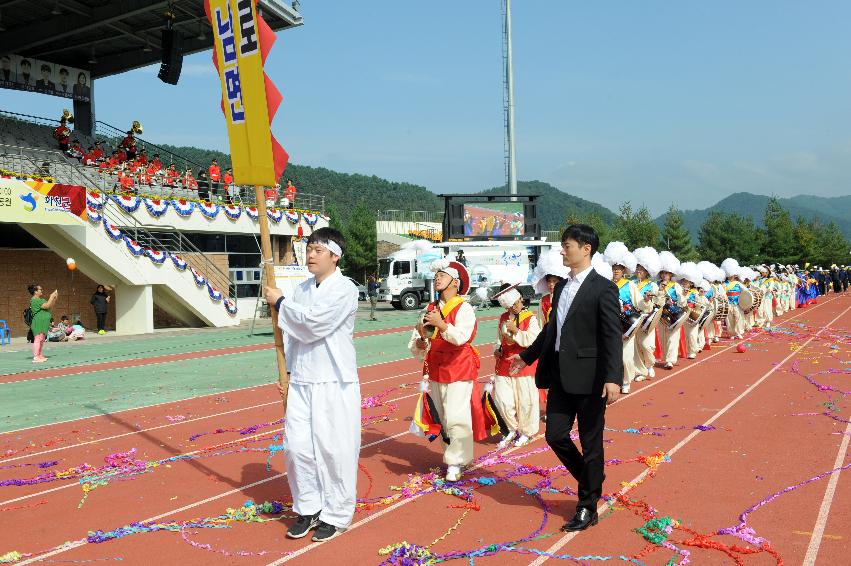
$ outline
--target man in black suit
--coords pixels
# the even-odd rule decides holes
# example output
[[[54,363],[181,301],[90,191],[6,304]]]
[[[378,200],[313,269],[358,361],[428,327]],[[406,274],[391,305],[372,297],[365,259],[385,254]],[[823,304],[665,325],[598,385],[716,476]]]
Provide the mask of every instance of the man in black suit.
[[[537,360],[536,384],[539,389],[549,389],[546,413],[546,440],[559,459],[578,481],[578,498],[576,515],[561,528],[566,531],[579,531],[597,523],[597,503],[601,496],[604,477],[603,433],[605,408],[618,398],[622,381],[622,333],[619,315],[618,289],[613,282],[595,272],[591,266],[591,258],[599,245],[599,238],[591,226],[578,224],[567,227],[562,238],[562,256],[572,275],[556,285],[553,295],[553,310],[547,324],[531,346],[513,358],[511,370],[516,371]],[[582,453],[568,436],[577,418]]]

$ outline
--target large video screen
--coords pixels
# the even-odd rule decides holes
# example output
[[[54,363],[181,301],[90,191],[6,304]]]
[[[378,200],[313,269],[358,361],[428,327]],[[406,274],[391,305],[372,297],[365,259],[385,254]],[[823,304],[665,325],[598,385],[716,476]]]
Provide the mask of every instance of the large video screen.
[[[523,237],[525,221],[524,216],[524,204],[520,202],[482,202],[478,203],[464,203],[464,237]]]

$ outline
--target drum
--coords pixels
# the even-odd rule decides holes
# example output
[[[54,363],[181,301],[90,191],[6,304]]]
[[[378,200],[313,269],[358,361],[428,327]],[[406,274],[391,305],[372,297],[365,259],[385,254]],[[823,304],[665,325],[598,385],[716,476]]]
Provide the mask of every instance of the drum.
[[[718,321],[723,321],[727,318],[729,311],[729,303],[726,296],[720,295],[716,295],[713,297],[714,303],[714,310],[715,312],[714,319]]]
[[[749,288],[754,297],[754,303],[750,310],[758,310],[762,303],[765,296],[765,291],[761,289],[757,288]]]
[[[714,315],[714,310],[710,307],[706,307],[704,311],[697,323],[699,329],[703,329],[709,321],[713,319]]]
[[[655,329],[662,317],[663,313],[663,308],[659,306],[655,306],[653,311],[647,315],[644,321],[641,326],[642,332],[648,333]]]
[[[692,326],[696,326],[700,325],[702,321],[705,321],[705,314],[708,309],[704,305],[699,305],[692,309],[689,309],[688,313],[688,317],[686,321]]]
[[[668,304],[663,309],[662,319],[670,329],[676,329],[683,323],[688,316],[689,312],[674,304]]]
[[[742,285],[739,297],[739,307],[744,313],[750,312],[754,306],[755,297],[750,289]]]
[[[623,337],[625,340],[630,338],[648,315],[632,311],[622,312],[619,315],[621,322]]]

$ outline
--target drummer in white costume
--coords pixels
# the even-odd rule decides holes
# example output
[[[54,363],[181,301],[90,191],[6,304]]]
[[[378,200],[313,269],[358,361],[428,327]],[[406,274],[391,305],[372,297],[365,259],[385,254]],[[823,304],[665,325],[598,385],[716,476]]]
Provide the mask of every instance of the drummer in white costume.
[[[660,299],[659,286],[654,280],[658,275],[661,265],[658,253],[653,247],[642,247],[633,251],[637,264],[635,274],[637,293],[637,307],[640,312],[651,314],[657,309],[664,305],[664,301]],[[635,346],[635,363],[637,374],[635,381],[640,381],[655,377],[655,364],[656,328],[658,324],[658,314],[653,325],[649,320],[650,327],[644,330],[645,323],[636,331]]]
[[[681,285],[674,280],[674,275],[680,269],[680,261],[669,251],[664,251],[659,253],[661,268],[659,274],[660,280],[659,287],[666,295],[666,303],[679,309],[685,309],[686,301]],[[679,326],[672,329],[664,320],[659,323],[658,329],[663,361],[665,369],[672,369],[678,360],[680,330]]]
[[[635,282],[626,277],[634,271],[636,266],[636,259],[623,243],[615,241],[608,244],[603,254],[606,261],[611,267],[613,274],[611,279],[618,286],[620,305],[624,314],[637,312],[638,292]],[[627,338],[623,338],[623,377],[621,393],[629,394],[631,383],[638,373],[635,363],[635,332]]]
[[[358,306],[358,292],[351,280],[343,276],[337,265],[345,250],[345,240],[339,231],[329,228],[321,228],[312,233],[307,242],[307,268],[313,276],[297,286],[291,296],[284,297],[281,289],[265,288],[266,300],[278,308],[278,324],[284,333],[288,368],[291,374],[285,424],[287,477],[293,500],[293,511],[300,516],[286,534],[291,538],[302,538],[315,528],[312,540],[320,542],[332,539],[350,526],[355,508],[358,462],[361,439],[361,399],[353,337],[354,322]]]
[[[681,284],[686,301],[686,307],[692,311],[701,312],[706,306],[706,301],[705,297],[701,296],[697,287],[703,279],[702,274],[700,270],[694,262],[683,262],[677,274]],[[702,348],[699,343],[699,336],[700,330],[698,326],[691,321],[687,320],[684,325],[687,349],[687,359],[694,359],[698,353]]]

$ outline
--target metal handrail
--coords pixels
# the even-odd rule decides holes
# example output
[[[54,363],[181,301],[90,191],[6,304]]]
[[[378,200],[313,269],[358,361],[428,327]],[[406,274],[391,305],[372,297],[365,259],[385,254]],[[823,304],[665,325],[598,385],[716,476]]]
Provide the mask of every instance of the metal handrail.
[[[148,226],[141,223],[133,216],[127,212],[111,199],[107,199],[101,211],[104,216],[111,223],[117,227],[123,228],[128,235],[141,246],[167,252],[176,253],[190,257],[183,257],[191,266],[208,280],[214,288],[220,291],[227,297],[236,297],[236,285],[230,281],[230,277],[211,261],[207,255],[196,246],[179,230],[173,226],[164,225]],[[155,235],[149,231],[153,228],[160,233]]]
[[[182,155],[175,153],[135,135],[135,140],[144,144],[147,153],[151,156],[152,152],[147,148],[155,148],[154,153],[160,154],[161,159],[166,154],[170,159],[170,163],[163,163],[167,166],[171,163],[179,164],[177,163],[182,160],[182,170],[186,169],[187,165],[191,165],[193,170],[202,169],[206,169],[209,165],[203,165]],[[127,130],[123,130],[100,120],[96,120],[95,124],[96,128],[96,132],[110,139],[116,140],[115,146],[124,138]],[[100,131],[97,126],[101,126]]]

